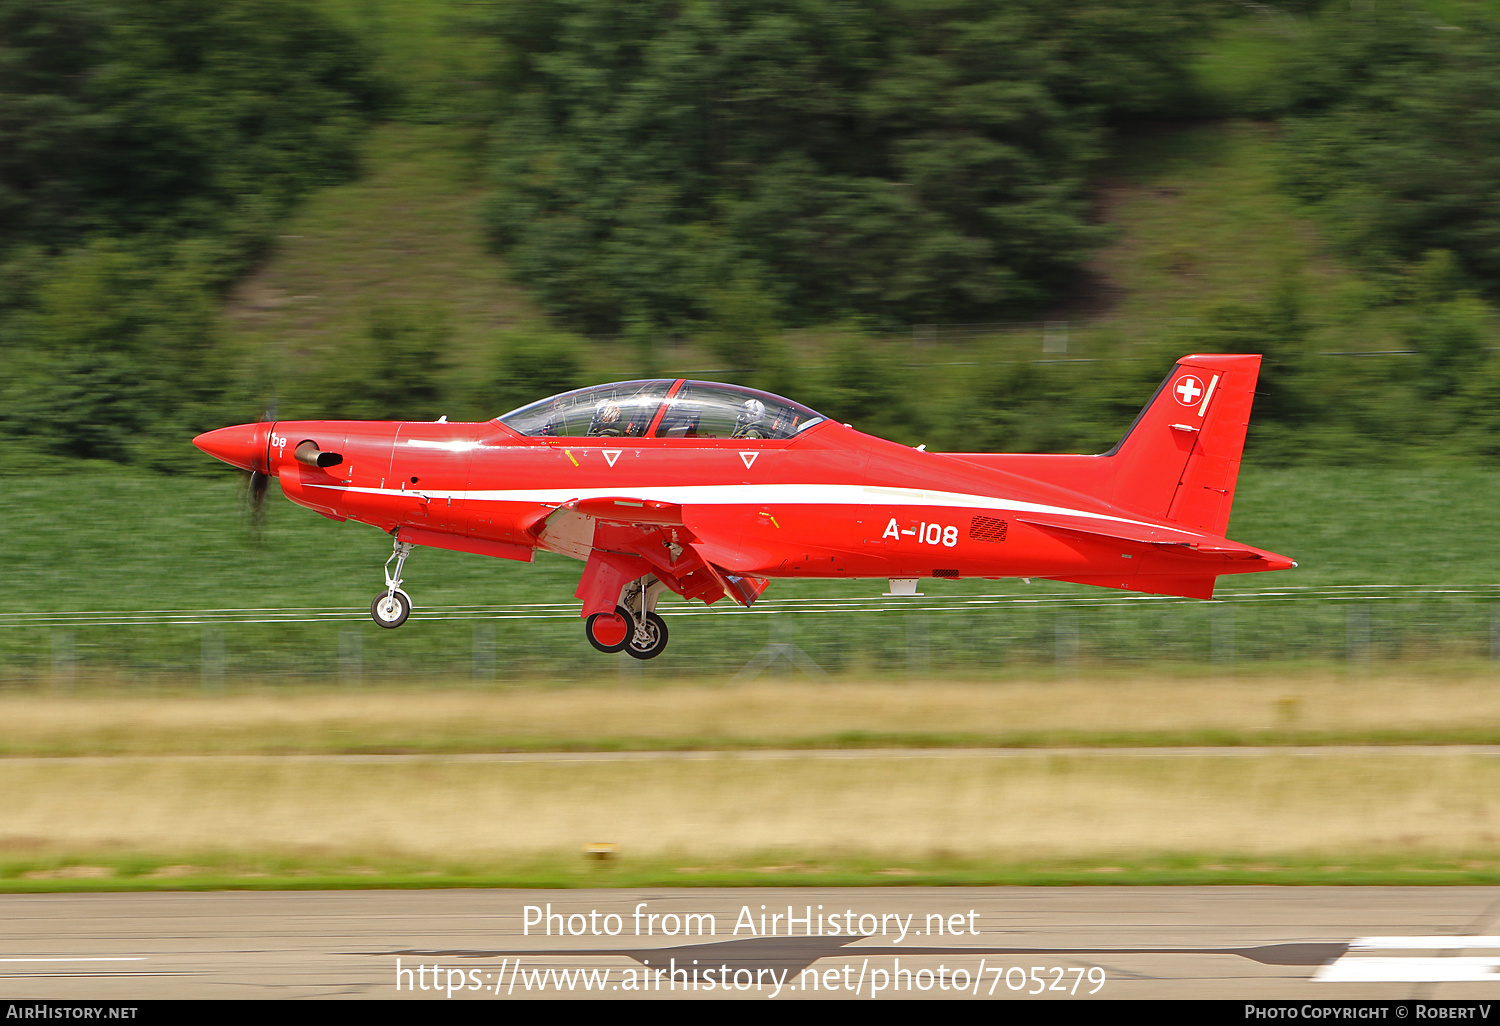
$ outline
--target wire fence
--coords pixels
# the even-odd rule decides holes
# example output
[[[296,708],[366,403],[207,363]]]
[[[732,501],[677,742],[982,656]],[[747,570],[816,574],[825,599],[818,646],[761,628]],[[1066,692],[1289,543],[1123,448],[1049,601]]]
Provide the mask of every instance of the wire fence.
[[[925,679],[1041,672],[1068,675],[1093,667],[1199,666],[1216,673],[1273,662],[1313,661],[1361,666],[1399,661],[1500,660],[1500,588],[1354,587],[1246,592],[1211,602],[1133,595],[927,595],[910,598],[799,598],[763,601],[750,611],[675,604],[661,607],[672,639],[665,653],[649,663],[594,651],[583,638],[576,602],[419,608],[399,631],[382,630],[370,621],[367,609],[354,607],[0,613],[0,686],[62,690],[91,684],[190,683],[215,692],[243,683],[330,684],[428,683],[669,678],[881,675]]]

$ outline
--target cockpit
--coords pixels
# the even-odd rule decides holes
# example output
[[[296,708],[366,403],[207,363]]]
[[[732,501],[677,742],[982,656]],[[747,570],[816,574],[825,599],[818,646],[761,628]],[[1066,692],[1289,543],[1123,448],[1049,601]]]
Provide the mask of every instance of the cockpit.
[[[654,379],[592,386],[544,399],[499,417],[501,423],[526,436],[774,440],[791,438],[826,419],[812,410],[778,396],[741,386],[679,379]]]

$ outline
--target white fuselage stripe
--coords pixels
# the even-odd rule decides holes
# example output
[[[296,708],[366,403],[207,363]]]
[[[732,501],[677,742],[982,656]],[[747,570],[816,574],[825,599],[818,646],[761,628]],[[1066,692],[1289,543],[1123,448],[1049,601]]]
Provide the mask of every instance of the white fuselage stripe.
[[[974,494],[871,486],[831,484],[698,485],[637,486],[626,484],[609,488],[485,490],[443,491],[423,489],[405,490],[316,484],[311,487],[358,493],[469,501],[516,502],[555,506],[579,499],[625,497],[685,505],[728,505],[787,504],[840,506],[935,506],[1054,514],[1178,531],[1190,534],[1200,533],[1188,529],[1095,512]]]

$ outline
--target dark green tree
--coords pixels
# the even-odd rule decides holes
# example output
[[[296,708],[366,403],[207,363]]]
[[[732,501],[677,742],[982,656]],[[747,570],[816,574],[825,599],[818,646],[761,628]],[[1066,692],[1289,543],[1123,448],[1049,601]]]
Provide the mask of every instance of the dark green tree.
[[[371,311],[364,340],[358,345],[340,351],[337,364],[321,375],[317,388],[328,416],[344,419],[381,420],[435,420],[450,413],[445,358],[452,332],[443,317],[436,311],[379,307]]]
[[[1462,271],[1493,294],[1500,277],[1500,61],[1500,18],[1471,7],[1439,20],[1420,5],[1373,4],[1353,8],[1332,4],[1316,21],[1316,28],[1289,57],[1284,73],[1282,106],[1290,112],[1281,176],[1289,189],[1318,210],[1339,246],[1368,269],[1393,274],[1433,249],[1453,253]]]
[[[500,343],[494,374],[475,401],[479,417],[492,418],[544,398],[586,385],[576,340],[563,333],[548,331],[518,331],[507,334]]]
[[[188,444],[193,434],[222,422],[232,404],[229,367],[216,337],[213,313],[226,285],[249,267],[290,205],[311,188],[346,179],[354,172],[356,143],[380,95],[363,48],[307,0],[0,0],[0,340],[8,364],[0,388],[0,422],[11,456],[29,449],[31,466],[65,457],[98,458],[176,469],[196,463]]]
[[[503,7],[494,24],[512,56],[501,74],[509,101],[496,136],[496,196],[488,218],[494,238],[549,309],[580,327],[613,334],[636,312],[658,327],[681,328],[713,317],[712,296],[752,277],[784,320],[826,323],[855,313],[891,323],[971,318],[1026,310],[1050,294],[1103,233],[1090,221],[1086,182],[1108,120],[1148,113],[1180,91],[1189,45],[1202,26],[1196,2],[986,0],[534,0]]]

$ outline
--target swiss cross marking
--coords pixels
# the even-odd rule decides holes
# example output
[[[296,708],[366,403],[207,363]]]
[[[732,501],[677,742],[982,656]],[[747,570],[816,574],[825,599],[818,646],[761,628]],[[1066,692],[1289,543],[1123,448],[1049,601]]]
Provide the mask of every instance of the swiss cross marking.
[[[1200,380],[1192,375],[1185,375],[1179,379],[1172,389],[1181,405],[1190,407],[1195,405],[1197,401],[1204,393],[1204,388]]]

